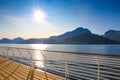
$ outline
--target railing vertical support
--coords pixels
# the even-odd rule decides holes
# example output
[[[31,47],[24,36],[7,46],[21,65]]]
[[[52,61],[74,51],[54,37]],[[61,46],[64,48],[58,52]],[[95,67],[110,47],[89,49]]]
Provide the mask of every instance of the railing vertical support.
[[[11,48],[7,48],[6,51],[6,58],[9,59],[9,54],[8,53],[10,49]]]
[[[15,58],[14,51],[12,48],[11,50],[13,54],[12,56],[12,60],[16,59]]]
[[[30,80],[34,80],[34,72],[35,68],[34,65],[35,67],[35,62],[32,62],[31,71],[31,76]]]
[[[46,71],[46,64],[47,62],[45,53],[44,55],[42,50],[41,49],[41,53],[44,57],[44,69],[46,80],[48,80],[47,74]]]
[[[97,75],[98,77],[97,76],[98,80],[100,80],[100,65],[98,56],[95,56],[97,64],[97,73],[98,73]]]
[[[67,58],[63,55],[65,54],[61,53],[63,58],[64,58],[65,62],[65,79],[68,80],[69,80],[69,74],[68,65]]]
[[[0,47],[2,51],[2,56],[5,57],[5,54],[4,47]]]
[[[22,53],[17,47],[17,49],[20,54],[20,62],[22,65]]]
[[[26,48],[27,51],[30,55],[30,60],[32,63],[31,64],[31,68],[28,75],[27,80],[35,80],[34,79],[34,73],[35,67],[35,63],[32,56],[31,52],[27,49]],[[29,79],[29,78],[30,78],[31,79]]]

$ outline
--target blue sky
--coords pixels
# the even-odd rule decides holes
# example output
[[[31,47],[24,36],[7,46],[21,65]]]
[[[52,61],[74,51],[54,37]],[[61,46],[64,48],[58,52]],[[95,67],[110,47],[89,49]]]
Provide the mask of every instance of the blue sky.
[[[82,27],[90,29],[93,33],[100,34],[102,34],[109,29],[120,30],[120,0],[0,0],[0,38],[6,37],[9,38],[22,37],[26,39],[29,38],[45,38],[50,36],[57,35],[64,33],[64,32],[73,30],[77,28],[78,27]],[[38,15],[37,13],[38,11]]]

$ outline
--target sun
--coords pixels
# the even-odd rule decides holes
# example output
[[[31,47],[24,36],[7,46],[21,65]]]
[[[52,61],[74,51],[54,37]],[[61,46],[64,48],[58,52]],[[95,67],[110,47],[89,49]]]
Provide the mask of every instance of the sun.
[[[38,9],[34,9],[33,12],[33,20],[37,22],[43,22],[45,18],[45,14],[42,10]]]

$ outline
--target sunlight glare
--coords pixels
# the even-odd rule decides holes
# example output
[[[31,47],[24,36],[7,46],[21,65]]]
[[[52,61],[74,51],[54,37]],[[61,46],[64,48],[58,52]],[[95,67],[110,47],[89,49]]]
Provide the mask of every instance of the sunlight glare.
[[[34,21],[39,22],[43,22],[45,18],[45,14],[42,10],[38,9],[34,9],[33,12],[33,17]]]
[[[42,54],[40,50],[44,50],[47,46],[46,44],[33,44],[31,45],[33,49],[40,49],[38,50],[34,50],[34,51],[32,55],[33,55],[33,59],[36,60],[35,63],[36,66],[40,68],[44,68],[44,58],[46,58],[42,55],[45,53]]]
[[[45,44],[33,44],[31,45],[33,49],[38,49],[43,50],[49,45]]]

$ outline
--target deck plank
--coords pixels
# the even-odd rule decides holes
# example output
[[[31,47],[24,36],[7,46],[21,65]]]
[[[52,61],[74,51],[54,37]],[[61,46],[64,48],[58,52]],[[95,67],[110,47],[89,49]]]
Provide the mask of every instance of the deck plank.
[[[5,80],[3,79],[8,80],[27,80],[30,70],[30,67],[27,66],[16,62],[14,61],[3,58],[0,57],[0,80]],[[45,76],[45,73],[45,72],[38,70],[34,69],[33,72],[34,70],[33,80],[57,80],[65,80],[65,79],[58,76],[53,75],[49,73],[46,73],[46,74]],[[47,79],[46,78],[46,76],[47,74]]]

